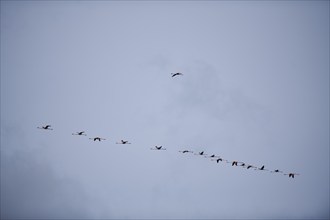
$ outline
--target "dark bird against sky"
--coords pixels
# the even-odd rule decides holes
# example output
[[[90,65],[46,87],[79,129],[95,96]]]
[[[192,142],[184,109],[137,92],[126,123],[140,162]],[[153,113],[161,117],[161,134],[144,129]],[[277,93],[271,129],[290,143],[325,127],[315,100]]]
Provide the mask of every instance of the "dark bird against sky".
[[[97,141],[105,140],[107,139],[99,137],[96,137],[92,138],[88,138],[94,141],[99,140]]]
[[[85,133],[85,131],[79,131],[81,132],[72,133],[72,135],[77,135],[82,136],[80,135],[87,136]]]
[[[116,142],[116,144],[132,144],[128,142],[129,141],[121,140],[120,142]]]
[[[37,127],[39,129],[49,130],[53,130],[51,127],[50,129],[51,125],[45,125],[47,126]]]
[[[182,73],[178,72],[176,73],[171,73],[172,75],[172,77],[183,75]]]

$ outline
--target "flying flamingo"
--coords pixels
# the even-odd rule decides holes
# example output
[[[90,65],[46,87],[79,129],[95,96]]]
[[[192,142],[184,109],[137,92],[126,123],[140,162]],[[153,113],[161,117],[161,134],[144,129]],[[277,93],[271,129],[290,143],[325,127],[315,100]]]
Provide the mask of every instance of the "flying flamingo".
[[[289,177],[290,179],[290,177],[293,178],[294,178],[295,175],[300,175],[296,173],[287,173],[289,174],[285,174],[283,175],[288,175]]]
[[[248,164],[247,169],[254,168],[258,168],[252,165],[249,165]]]
[[[224,161],[224,159],[220,158],[219,158],[215,160],[213,158],[212,161],[216,161],[218,163]],[[225,160],[226,162],[228,161],[226,160]]]
[[[92,138],[88,138],[94,141],[99,140],[97,141],[105,140],[106,140],[106,139],[99,137],[96,137]]]
[[[161,146],[157,147],[159,146],[155,146],[155,148],[149,148],[152,150],[166,150],[166,148],[164,148]]]
[[[132,144],[127,141],[121,140],[122,141],[118,143],[117,141],[116,144]]]
[[[214,154],[209,156],[204,156],[207,158],[214,158],[218,157]]]
[[[273,171],[270,172],[275,173],[283,173],[283,171],[281,171],[277,169]]]
[[[49,130],[53,130],[51,127],[50,129],[51,125],[45,125],[47,126],[36,127],[39,129]]]
[[[185,153],[193,153],[193,151],[185,150],[181,151],[178,152]]]
[[[172,74],[172,78],[173,77],[181,75],[184,75],[182,73],[178,72],[176,73],[170,73]]]
[[[208,155],[203,153],[205,152],[203,151],[199,152],[197,152],[199,153],[194,155]]]
[[[267,171],[269,170],[265,169],[265,168],[264,164],[261,168],[257,168],[254,170],[259,170],[264,171],[262,170]]]
[[[247,165],[243,162],[240,162],[240,166],[245,167]]]
[[[79,131],[81,132],[72,133],[72,135],[77,135],[81,136],[82,135],[87,136],[85,133],[85,131]]]

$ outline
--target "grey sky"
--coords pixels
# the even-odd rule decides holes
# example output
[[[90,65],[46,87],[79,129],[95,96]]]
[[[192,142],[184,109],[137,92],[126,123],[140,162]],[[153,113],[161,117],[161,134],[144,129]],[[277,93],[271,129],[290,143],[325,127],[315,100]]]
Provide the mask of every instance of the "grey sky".
[[[329,217],[329,1],[247,1],[193,1],[127,2],[109,1],[46,1],[1,1],[1,218],[180,218],[254,218],[312,219]],[[267,168],[300,173],[294,180],[283,175],[234,167],[224,163],[220,164],[200,156],[178,153],[184,149],[217,154],[229,160],[236,160]],[[54,131],[44,131],[35,127],[51,123]],[[89,137],[74,136],[70,134],[84,129]],[[167,151],[153,151],[149,149],[156,145],[163,145]],[[98,136],[108,139],[101,142],[93,142],[87,138]],[[114,143],[122,139],[128,139],[132,145],[118,145]],[[183,72],[183,76],[172,78],[170,72]]]

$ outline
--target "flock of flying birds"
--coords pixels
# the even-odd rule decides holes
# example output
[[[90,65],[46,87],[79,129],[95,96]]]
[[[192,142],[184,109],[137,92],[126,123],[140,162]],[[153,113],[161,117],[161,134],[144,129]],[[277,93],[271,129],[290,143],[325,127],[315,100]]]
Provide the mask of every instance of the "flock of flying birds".
[[[300,175],[298,173],[294,173],[290,172],[291,173],[285,173],[282,171],[278,169],[273,170],[265,169],[264,165],[260,167],[259,167],[239,161],[231,161],[224,159],[221,157],[214,154],[210,155],[208,155],[203,151],[195,153],[194,151],[186,150],[179,151],[179,152],[184,154],[188,153],[192,153],[195,155],[204,156],[205,158],[209,158],[213,161],[216,161],[216,163],[224,162],[225,163],[231,164],[231,166],[236,166],[248,169],[252,169],[262,171],[267,171],[273,173],[283,173],[281,174],[286,175],[290,178],[294,178],[296,175]],[[97,141],[102,141],[107,139],[97,136],[89,138],[90,140]],[[161,150],[165,150],[167,149],[162,146],[157,146],[157,145],[149,149],[152,150],[157,150],[157,151]],[[84,136],[87,136],[86,132],[84,131],[78,131],[80,132],[72,133],[72,135]],[[38,129],[49,130],[53,130],[50,125],[44,125],[46,126],[37,127]],[[115,143],[117,144],[131,144],[129,141],[125,140],[121,140],[118,142]],[[178,76],[182,76],[183,74],[179,72],[175,73],[171,73],[172,77]]]

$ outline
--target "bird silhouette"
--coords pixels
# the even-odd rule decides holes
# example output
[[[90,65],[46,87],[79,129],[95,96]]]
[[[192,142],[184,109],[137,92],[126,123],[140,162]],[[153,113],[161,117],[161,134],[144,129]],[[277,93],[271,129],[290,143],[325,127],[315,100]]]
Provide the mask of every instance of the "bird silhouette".
[[[99,140],[97,141],[105,140],[106,140],[106,139],[99,137],[96,137],[92,138],[88,138],[94,141]]]
[[[159,146],[155,146],[155,148],[149,148],[152,150],[166,150],[166,148],[164,148],[161,146],[157,147]]]
[[[216,158],[218,159],[211,159],[212,161],[216,161],[217,163],[222,162],[231,163],[227,161],[229,160],[224,159],[220,157]]]
[[[258,168],[252,165],[249,165],[248,164],[247,169],[254,168]]]
[[[277,169],[273,171],[270,172],[275,173],[283,173],[283,171],[281,171]]]
[[[204,156],[207,158],[215,158],[217,156],[214,154],[209,156]]]
[[[172,78],[173,77],[181,75],[184,75],[182,73],[178,72],[176,73],[170,73],[172,74]]]
[[[243,162],[240,162],[240,165],[239,166],[245,167],[247,165]]]
[[[87,136],[85,133],[85,131],[79,131],[81,132],[72,133],[72,135],[77,135],[81,136],[82,135]]]
[[[288,175],[289,177],[290,179],[290,177],[293,178],[294,178],[295,175],[300,175],[296,173],[287,173],[289,174],[285,174],[283,175]]]
[[[218,163],[221,161],[222,163],[223,159],[221,158],[219,158],[215,161]]]
[[[197,152],[199,153],[194,155],[207,155],[203,152],[205,151],[200,151],[202,152]]]
[[[181,151],[178,152],[185,153],[193,153],[193,151],[185,150]]]
[[[268,169],[265,169],[265,168],[264,164],[262,167],[258,168],[255,169],[255,170],[268,171]]]
[[[234,165],[237,166],[238,165],[238,161],[233,161],[232,164],[233,167]]]
[[[132,144],[127,141],[121,140],[122,141],[118,143],[117,141],[116,144]]]
[[[49,130],[53,130],[51,127],[50,129],[51,125],[45,125],[47,126],[36,127],[39,129]]]

